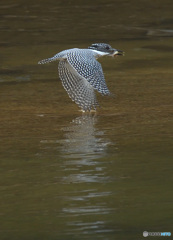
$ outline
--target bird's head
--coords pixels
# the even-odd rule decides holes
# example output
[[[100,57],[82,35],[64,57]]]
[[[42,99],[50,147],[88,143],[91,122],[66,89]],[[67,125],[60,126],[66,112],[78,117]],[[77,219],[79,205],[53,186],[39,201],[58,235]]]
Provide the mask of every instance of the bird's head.
[[[93,50],[99,54],[102,55],[112,56],[119,55],[123,55],[124,53],[123,51],[112,48],[109,44],[103,43],[97,43],[93,44],[89,47],[87,48]]]

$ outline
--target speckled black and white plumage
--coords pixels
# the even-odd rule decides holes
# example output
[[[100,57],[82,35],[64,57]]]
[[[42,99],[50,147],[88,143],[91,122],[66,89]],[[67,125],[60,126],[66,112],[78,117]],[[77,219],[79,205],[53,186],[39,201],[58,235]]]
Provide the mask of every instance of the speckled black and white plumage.
[[[97,109],[98,103],[96,99],[95,90],[96,90],[103,95],[111,95],[108,89],[105,81],[103,72],[101,64],[95,59],[99,57],[105,55],[112,55],[117,54],[121,51],[111,48],[109,44],[100,44],[93,44],[87,49],[80,49],[76,48],[62,51],[51,58],[45,59],[40,61],[39,64],[43,64],[57,60],[60,60],[58,68],[60,78],[63,86],[67,92],[70,98],[84,111],[89,111],[92,109]]]
[[[60,61],[59,64],[58,68],[59,70],[59,76],[62,82],[63,87],[64,87],[67,92],[69,96],[75,103],[79,105],[80,109],[81,107],[83,111],[90,111],[93,107],[95,110],[98,105],[98,101],[97,103],[95,92],[94,94],[94,88],[90,85],[91,84],[84,79],[86,78],[81,77],[72,67],[67,61]]]

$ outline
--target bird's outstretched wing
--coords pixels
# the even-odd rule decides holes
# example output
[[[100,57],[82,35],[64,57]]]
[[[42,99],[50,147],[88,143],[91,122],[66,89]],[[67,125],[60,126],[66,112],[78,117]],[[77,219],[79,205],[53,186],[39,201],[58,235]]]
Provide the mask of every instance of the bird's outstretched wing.
[[[108,89],[105,81],[103,72],[101,64],[96,60],[93,52],[88,50],[89,49],[75,49],[72,51],[68,52],[66,56],[68,62],[81,77],[90,83],[91,86],[103,95],[110,95],[110,93]]]
[[[59,72],[59,76],[62,82],[63,86],[67,92],[70,98],[77,104],[85,111],[89,110],[89,112],[92,108],[97,109],[95,108],[99,105],[96,99],[96,95],[95,94],[94,89],[90,84],[83,76],[78,74],[75,70],[67,61],[68,60],[63,60],[59,62],[58,68]]]

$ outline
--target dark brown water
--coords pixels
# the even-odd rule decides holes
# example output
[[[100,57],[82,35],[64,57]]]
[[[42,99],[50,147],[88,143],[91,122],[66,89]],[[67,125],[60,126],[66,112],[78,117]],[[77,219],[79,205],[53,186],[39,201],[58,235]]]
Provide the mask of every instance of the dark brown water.
[[[27,239],[86,240],[143,239],[143,231],[156,232],[173,232],[172,224],[173,208],[172,180],[173,138],[173,113],[172,109],[173,97],[173,1],[86,1],[30,1],[8,1],[0,2],[0,54],[1,58],[0,77],[0,239],[29,240]],[[78,111],[78,107],[69,99],[58,78],[57,69],[57,63],[45,65],[37,65],[38,61],[44,58],[50,57],[62,50],[75,47],[87,47],[94,42],[108,42],[114,47],[126,51],[125,57],[99,59],[103,67],[108,87],[115,94],[114,98],[97,96],[101,106],[96,114],[83,114]]]

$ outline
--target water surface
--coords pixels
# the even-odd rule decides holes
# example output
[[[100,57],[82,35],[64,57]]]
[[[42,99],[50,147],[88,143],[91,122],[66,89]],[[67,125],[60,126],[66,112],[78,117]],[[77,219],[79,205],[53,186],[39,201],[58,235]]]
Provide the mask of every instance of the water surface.
[[[0,199],[1,239],[102,239],[106,240],[121,239],[142,239],[143,231],[157,232],[172,231],[172,216],[173,212],[172,191],[172,141],[173,123],[172,119],[173,63],[172,57],[173,49],[173,20],[172,16],[173,6],[172,1],[157,1],[157,3],[149,1],[88,1],[84,3],[80,1],[42,1],[1,1],[0,8],[0,24],[1,38],[0,42],[1,56],[0,79],[0,127]],[[57,73],[57,63],[45,65],[37,65],[38,60],[52,56],[63,49],[78,47],[86,47],[95,42],[108,42],[114,47],[125,51],[125,57],[100,59],[109,89],[116,95],[112,98],[98,95],[98,99],[101,106],[95,114],[82,114],[77,107],[68,97],[62,86]]]

